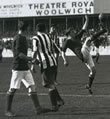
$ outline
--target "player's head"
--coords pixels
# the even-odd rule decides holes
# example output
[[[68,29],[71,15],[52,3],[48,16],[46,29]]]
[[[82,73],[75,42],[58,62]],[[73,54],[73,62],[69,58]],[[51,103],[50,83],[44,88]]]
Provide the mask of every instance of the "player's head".
[[[56,30],[55,26],[53,24],[50,28],[50,33],[54,33]]]
[[[20,21],[18,23],[18,30],[21,30],[23,32],[27,30],[28,24],[26,22]]]
[[[41,23],[39,23],[39,25],[38,23],[36,27],[37,31],[41,32],[45,32],[46,31],[46,27],[45,24]]]

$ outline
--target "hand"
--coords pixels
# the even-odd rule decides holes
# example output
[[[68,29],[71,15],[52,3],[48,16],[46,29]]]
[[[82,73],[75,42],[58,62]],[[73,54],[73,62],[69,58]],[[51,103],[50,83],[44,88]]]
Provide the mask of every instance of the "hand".
[[[100,21],[101,23],[104,17],[103,13],[100,13],[98,17]]]
[[[68,61],[64,61],[64,66],[68,67],[67,66],[69,65]]]
[[[104,29],[104,24],[100,22],[99,25],[100,30]]]
[[[32,64],[40,65],[38,64],[40,63],[38,59],[34,59],[33,61],[32,59]]]

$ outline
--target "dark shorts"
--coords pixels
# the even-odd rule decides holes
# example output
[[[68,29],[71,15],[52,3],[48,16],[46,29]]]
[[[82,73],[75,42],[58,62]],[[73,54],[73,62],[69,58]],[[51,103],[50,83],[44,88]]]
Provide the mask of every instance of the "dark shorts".
[[[49,88],[52,84],[53,86],[56,80],[56,77],[57,67],[53,66],[54,67],[50,67],[46,69],[42,72],[42,84],[43,86]]]

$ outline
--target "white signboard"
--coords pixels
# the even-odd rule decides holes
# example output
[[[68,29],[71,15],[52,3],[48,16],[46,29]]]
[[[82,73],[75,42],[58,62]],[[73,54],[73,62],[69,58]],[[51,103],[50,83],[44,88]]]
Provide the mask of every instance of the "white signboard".
[[[0,4],[0,18],[15,17],[28,17],[35,16],[33,17],[38,16],[58,16],[69,15],[73,15],[90,14],[94,14],[94,0],[57,0],[53,1],[51,0],[47,0],[44,2],[43,2],[44,0],[43,0],[40,2],[36,1],[35,3],[35,0],[31,0],[31,2],[28,2],[28,0],[27,1],[27,4],[26,2],[24,3],[18,2],[20,3],[16,2],[18,3],[15,2],[10,4],[9,2],[9,4],[5,2],[5,4]]]

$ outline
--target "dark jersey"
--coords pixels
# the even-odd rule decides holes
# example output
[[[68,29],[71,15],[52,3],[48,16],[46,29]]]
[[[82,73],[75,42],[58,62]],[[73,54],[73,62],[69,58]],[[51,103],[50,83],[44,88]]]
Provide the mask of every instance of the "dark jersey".
[[[26,60],[22,59],[20,59],[19,54],[22,53],[26,55],[27,55],[28,45],[27,41],[25,36],[21,35],[16,35],[13,41],[13,53],[14,57],[13,61],[13,65],[12,69],[17,70],[28,70],[29,69],[28,64],[28,62]]]
[[[97,32],[97,33],[93,34],[93,36],[91,37],[91,41],[93,41],[94,44],[98,49],[102,42],[103,42],[103,38],[102,37],[99,37],[101,35],[108,31],[106,29],[103,29]],[[99,37],[99,38],[98,37]]]
[[[99,47],[101,44],[100,39],[98,38],[93,42],[97,49],[98,47],[99,49]]]
[[[82,30],[80,32],[73,37],[67,39],[64,43],[62,49],[65,53],[67,48],[68,48],[74,52],[78,58],[82,60],[83,62],[83,56],[81,52],[82,45],[81,40],[81,38],[83,34],[83,33],[86,31]]]

